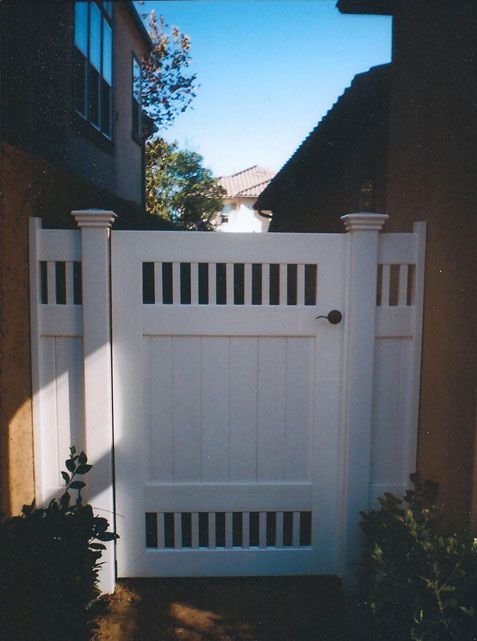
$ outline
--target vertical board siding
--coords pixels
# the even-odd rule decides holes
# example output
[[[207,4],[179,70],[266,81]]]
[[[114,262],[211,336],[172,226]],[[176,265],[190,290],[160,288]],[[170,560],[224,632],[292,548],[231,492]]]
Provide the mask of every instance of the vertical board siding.
[[[285,441],[286,363],[286,338],[258,338],[258,387],[259,391],[258,406],[257,447],[257,481],[276,481],[284,478]]]
[[[230,480],[236,482],[255,481],[257,476],[256,463],[258,399],[258,339],[254,337],[230,337]]]
[[[201,349],[200,340],[194,337],[174,337],[173,342],[172,386],[173,398],[173,475],[174,481],[199,481],[201,477]]]
[[[145,409],[149,435],[148,455],[149,459],[149,470],[148,479],[157,481],[172,482],[173,478],[173,377],[172,337],[146,337],[144,353],[146,358],[145,379]]]
[[[313,417],[312,413],[314,374],[314,340],[310,338],[295,338],[289,337],[287,341],[285,394],[286,402],[286,440],[284,449],[285,455],[285,471],[284,478],[289,481],[302,481],[311,479],[310,461],[312,426]]]
[[[200,412],[201,418],[201,481],[229,481],[229,398],[230,346],[228,337],[203,337],[199,339],[201,348],[201,362],[200,366],[201,390]]]

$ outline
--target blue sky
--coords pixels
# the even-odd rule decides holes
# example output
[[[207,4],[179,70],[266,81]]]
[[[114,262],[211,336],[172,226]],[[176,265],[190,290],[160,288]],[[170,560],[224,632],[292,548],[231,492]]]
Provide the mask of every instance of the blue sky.
[[[350,83],[354,75],[374,65],[389,62],[391,55],[391,18],[379,16],[348,16],[339,14],[333,0],[164,0],[159,2],[148,1],[138,9],[142,12],[152,9],[165,16],[168,23],[176,26],[191,37],[192,72],[197,73],[200,89],[189,110],[180,116],[164,135],[167,140],[177,140],[181,146],[199,152],[216,176],[233,173],[255,164],[278,170]]]

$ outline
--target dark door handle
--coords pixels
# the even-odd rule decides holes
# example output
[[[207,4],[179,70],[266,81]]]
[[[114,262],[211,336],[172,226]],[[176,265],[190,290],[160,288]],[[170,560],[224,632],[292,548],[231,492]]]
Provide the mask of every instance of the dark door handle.
[[[342,318],[342,313],[338,310],[332,310],[327,314],[329,315],[321,315],[316,317],[316,319],[324,318],[327,319],[330,324],[335,325],[341,322]]]

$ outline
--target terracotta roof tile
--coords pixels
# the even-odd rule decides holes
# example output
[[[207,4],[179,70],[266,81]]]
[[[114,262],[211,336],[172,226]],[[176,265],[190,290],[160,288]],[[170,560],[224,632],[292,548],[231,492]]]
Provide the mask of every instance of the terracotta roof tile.
[[[217,181],[226,191],[228,198],[239,197],[258,197],[274,176],[276,173],[265,168],[256,165],[229,176],[218,177]]]

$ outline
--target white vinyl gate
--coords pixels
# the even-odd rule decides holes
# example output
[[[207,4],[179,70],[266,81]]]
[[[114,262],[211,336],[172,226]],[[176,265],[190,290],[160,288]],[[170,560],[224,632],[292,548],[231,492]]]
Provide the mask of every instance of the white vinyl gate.
[[[37,221],[31,221],[32,336],[37,492],[40,501],[48,501],[61,484],[59,472],[71,442],[85,449],[94,466],[89,479],[90,501],[96,509],[114,515],[119,538],[116,546],[117,576],[270,575],[349,572],[358,552],[357,515],[385,490],[403,491],[415,463],[423,289],[425,225],[419,222],[409,234],[378,234],[387,216],[376,214],[345,215],[346,234],[237,234],[125,231],[108,231],[115,215],[108,211],[73,212],[81,231],[42,230]],[[109,547],[102,589],[114,586],[113,548]],[[332,309],[342,313],[342,321],[332,325],[326,317]]]

